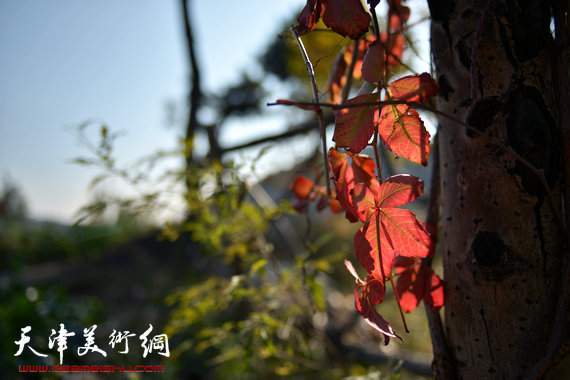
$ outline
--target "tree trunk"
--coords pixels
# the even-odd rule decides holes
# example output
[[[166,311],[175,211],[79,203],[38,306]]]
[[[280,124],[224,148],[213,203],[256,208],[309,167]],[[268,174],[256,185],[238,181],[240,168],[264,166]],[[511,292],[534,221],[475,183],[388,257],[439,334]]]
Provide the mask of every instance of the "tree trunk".
[[[513,379],[525,377],[548,351],[564,276],[564,235],[559,218],[563,212],[561,191],[562,177],[559,140],[551,67],[553,41],[550,32],[550,7],[541,0],[514,1],[494,0],[428,0],[432,17],[431,46],[441,91],[438,96],[438,109],[471,125],[491,138],[475,134],[443,117],[439,118],[440,130],[441,210],[440,215],[440,237],[446,284],[445,328],[449,345],[454,357],[458,377],[465,379]],[[516,152],[536,168],[542,171],[553,194],[550,198],[538,177],[507,149]],[[564,361],[546,375],[556,379],[555,372],[568,363]],[[509,148],[497,146],[496,141]]]

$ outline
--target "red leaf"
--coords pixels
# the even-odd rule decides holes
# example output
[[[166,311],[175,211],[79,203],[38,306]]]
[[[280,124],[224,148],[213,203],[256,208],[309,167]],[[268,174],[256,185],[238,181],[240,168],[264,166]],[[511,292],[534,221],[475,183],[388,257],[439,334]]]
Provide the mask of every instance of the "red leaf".
[[[424,279],[419,279],[420,273],[420,264],[418,263],[413,265],[404,271],[398,278],[396,287],[400,300],[400,304],[403,310],[409,313],[415,309],[419,304],[425,293],[425,283]]]
[[[403,256],[418,257],[422,258],[428,256],[430,252],[431,242],[430,237],[411,211],[405,209],[391,208],[380,208],[382,228],[383,238],[386,239],[395,252]]]
[[[403,6],[398,3],[391,3],[389,10],[388,15],[390,22],[390,28],[392,31],[401,32],[403,24],[409,19],[410,13],[410,8]]]
[[[378,211],[374,211],[368,222],[363,225],[356,233],[354,237],[354,244],[356,256],[366,271],[382,281],[390,275],[395,255],[394,249],[385,233],[386,228],[383,224]]]
[[[405,105],[392,105],[383,107],[379,123],[378,129],[380,137],[384,143],[391,151],[412,161],[426,166],[427,164],[430,151],[429,140],[430,136],[418,114],[415,110],[409,108]]]
[[[431,77],[428,73],[423,73],[421,74],[416,74],[403,77],[389,84],[390,91],[395,99],[404,101],[415,102],[424,102],[429,98],[437,94],[439,87],[435,81]]]
[[[364,285],[364,283],[359,277],[351,261],[345,259],[344,262],[344,264],[347,269],[352,275],[356,280],[356,284],[359,285]]]
[[[369,188],[363,184],[357,184],[351,193],[353,204],[363,222],[367,221],[370,215],[375,209],[400,206],[413,201],[423,194],[423,181],[412,175],[403,174],[393,176],[385,180],[379,187],[373,188]]]
[[[399,275],[403,273],[407,268],[415,264],[420,259],[412,257],[408,257],[397,255],[394,261],[394,267],[397,275]]]
[[[444,294],[443,281],[435,274],[431,268],[421,262],[417,262],[402,272],[398,278],[396,288],[400,297],[400,303],[404,311],[409,312],[413,311],[419,304],[421,300],[436,308],[439,308],[444,305]]]
[[[320,18],[322,13],[322,0],[307,0],[307,3],[303,9],[297,20],[299,24],[294,27],[296,33],[301,36],[309,32],[314,29]]]
[[[372,188],[379,186],[374,174],[375,166],[372,160],[366,157],[349,154],[338,153],[334,148],[329,149],[329,161],[335,183],[336,193],[336,198],[345,210],[347,219],[352,222],[356,222],[359,218],[358,214],[352,202],[352,198],[350,194],[352,190],[357,183],[363,183]]]
[[[427,277],[426,286],[428,290],[423,297],[423,301],[437,309],[441,308],[444,304],[444,284],[437,274],[432,271],[431,269],[426,267],[429,271],[426,277]]]
[[[362,75],[362,63],[366,52],[370,44],[376,40],[373,36],[367,36],[360,39],[359,42],[357,55],[353,73],[353,77],[357,79],[361,79]],[[354,50],[354,45],[349,45],[344,53],[344,59],[346,63],[351,62]]]
[[[311,180],[304,176],[299,175],[290,187],[293,192],[298,199],[306,199],[312,191],[314,184]]]
[[[368,82],[373,83],[379,82],[383,80],[385,76],[385,51],[383,46],[380,42],[374,41],[369,47],[363,59],[362,68],[362,76],[364,80]]]
[[[379,207],[383,208],[401,206],[413,201],[423,194],[423,182],[414,176],[405,174],[393,176],[387,179],[381,184],[376,201]]]
[[[401,33],[391,34],[384,33],[381,34],[381,42],[383,43],[386,53],[387,57],[386,70],[390,70],[397,66],[401,63],[402,53],[403,55],[404,45],[405,39]]]
[[[388,322],[377,312],[374,306],[382,301],[385,291],[381,282],[373,278],[367,278],[367,282],[364,284],[357,279],[355,286],[355,304],[356,308],[367,324],[382,334],[383,334],[385,340],[383,344],[387,345],[390,338],[396,338],[401,339],[395,332]],[[359,295],[359,288],[363,288],[362,289]]]
[[[345,72],[347,68],[347,62],[345,58],[345,52],[340,52],[335,59],[332,69],[329,76],[326,92],[328,98],[331,103],[339,103],[341,99],[342,89],[346,83],[346,77]]]
[[[343,36],[348,36],[355,39],[365,34],[368,30],[371,19],[370,15],[363,8],[360,0],[322,0],[322,5],[323,9],[322,14],[323,22],[337,33]]]
[[[410,210],[391,208],[376,210],[369,219],[357,232],[354,237],[354,244],[356,255],[362,266],[371,274],[381,280],[390,275],[396,252],[402,256],[417,257],[425,257],[430,253],[431,239]]]
[[[377,208],[377,193],[374,193],[372,189],[362,183],[360,183],[355,185],[355,187],[351,191],[352,202],[359,216],[359,219],[363,222],[367,222],[369,218],[374,212]]]
[[[361,107],[344,108],[335,113],[336,122],[333,140],[341,147],[349,147],[352,153],[358,153],[364,149],[367,145],[374,132],[375,124],[375,115],[378,109],[378,106],[365,106]],[[373,94],[367,94],[358,96],[347,101],[346,104],[369,102],[373,102],[378,101],[378,93]]]

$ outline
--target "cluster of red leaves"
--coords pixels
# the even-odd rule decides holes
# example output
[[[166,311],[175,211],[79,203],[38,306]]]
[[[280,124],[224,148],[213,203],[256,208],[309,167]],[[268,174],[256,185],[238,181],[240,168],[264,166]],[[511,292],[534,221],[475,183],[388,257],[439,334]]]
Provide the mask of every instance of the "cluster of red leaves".
[[[423,261],[419,261],[412,258],[399,256],[395,261],[396,273],[398,277],[396,288],[400,298],[400,303],[404,311],[409,312],[413,311],[419,304],[422,300],[427,304],[432,306],[437,309],[441,308],[444,304],[444,293],[443,282],[435,272],[427,265]]]
[[[384,63],[377,63],[385,66],[386,70],[390,70],[400,64],[404,48],[404,43],[405,39],[401,33],[389,33],[383,32],[380,36],[380,42],[377,42],[374,36],[369,35],[358,40],[358,45],[355,53],[355,48],[354,44],[349,45],[338,54],[333,64],[326,92],[329,100],[334,103],[340,103],[342,90],[347,83],[348,69],[355,55],[354,67],[351,74],[354,79],[358,80],[362,79],[362,68],[364,57],[372,44],[378,46],[372,51],[381,49],[390,53]]]
[[[314,29],[321,17],[325,25],[333,30],[342,36],[348,36],[355,39],[361,36],[367,32],[371,19],[370,15],[363,8],[360,0],[308,0],[298,19],[298,24],[295,28],[297,35],[303,35]]]
[[[317,185],[311,180],[303,175],[298,175],[290,187],[296,198],[293,208],[300,213],[304,213],[310,203],[317,201],[317,210],[321,211],[328,207],[329,207],[333,213],[338,213],[342,211],[342,207],[337,199],[335,199],[335,194],[327,195],[325,186]]]
[[[348,221],[364,223],[353,238],[356,257],[367,272],[366,280],[361,280],[350,262],[345,260],[346,267],[355,278],[355,306],[367,323],[385,336],[386,345],[390,338],[400,338],[374,308],[384,300],[386,279],[391,279],[394,267],[398,279],[396,287],[402,309],[410,313],[421,300],[437,308],[443,306],[443,282],[423,260],[433,253],[434,242],[426,229],[409,210],[398,208],[418,198],[423,192],[423,182],[412,175],[396,175],[382,181],[380,171],[371,159],[358,154],[372,143],[383,142],[386,147],[398,155],[425,166],[430,153],[429,135],[417,111],[412,108],[415,103],[423,103],[438,92],[438,86],[428,73],[409,75],[386,84],[386,73],[400,63],[404,46],[403,30],[411,9],[402,5],[400,0],[388,0],[389,33],[379,34],[379,39],[367,36],[338,55],[329,79],[328,96],[334,103],[340,102],[343,88],[348,82],[348,75],[377,84],[378,92],[360,95],[346,101],[344,107],[335,112],[335,128],[333,139],[339,148],[345,148],[346,154],[330,148],[328,157],[335,185],[335,204],[322,189],[305,177],[298,177],[292,187],[297,199],[296,208],[303,213],[309,202],[319,199],[320,210],[328,205],[336,212],[343,210]],[[358,0],[307,0],[307,4],[298,19],[297,34],[302,35],[312,30],[320,19],[337,33],[356,39],[367,33],[371,19]],[[320,107],[284,100],[278,102],[320,112]],[[379,3],[375,0],[368,0],[372,8]],[[354,62],[353,70],[348,70],[350,62]]]
[[[388,84],[386,88],[387,100],[401,102],[378,107],[380,96],[378,92],[356,96],[345,103],[348,107],[336,112],[336,125],[333,139],[339,147],[347,148],[354,153],[359,153],[367,146],[375,131],[378,131],[379,137],[391,151],[414,162],[426,165],[430,151],[429,140],[429,135],[420,116],[407,102],[423,102],[437,93],[438,87],[436,83],[427,73],[406,76]],[[362,76],[366,79],[379,79],[379,69],[381,65],[373,62],[384,59],[369,52],[376,46],[370,46],[362,66]],[[351,107],[362,103],[366,105]]]
[[[417,260],[428,257],[433,251],[433,241],[425,228],[410,210],[397,208],[418,198],[423,192],[423,182],[412,175],[395,175],[381,182],[375,177],[375,163],[369,158],[349,152],[341,153],[331,147],[329,151],[329,161],[333,174],[337,199],[351,222],[361,221],[365,224],[354,235],[354,247],[357,258],[368,274],[365,281],[360,280],[350,263],[344,263],[356,279],[355,290],[355,306],[367,323],[384,335],[386,344],[390,338],[397,337],[390,326],[377,312],[373,306],[381,303],[385,290],[385,281],[392,276],[392,268],[401,262],[401,258]],[[439,293],[433,293],[431,289],[417,282],[428,277],[438,291],[443,291],[440,280],[428,266],[418,260],[417,267],[402,272],[398,283],[404,295],[402,307],[406,311],[412,311],[422,299],[437,299],[431,304],[437,307],[441,306]]]

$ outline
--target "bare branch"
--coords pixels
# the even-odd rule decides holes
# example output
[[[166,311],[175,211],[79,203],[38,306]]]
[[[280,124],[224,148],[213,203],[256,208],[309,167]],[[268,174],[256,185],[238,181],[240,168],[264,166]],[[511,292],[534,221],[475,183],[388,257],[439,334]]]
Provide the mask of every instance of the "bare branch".
[[[288,130],[282,133],[257,139],[255,140],[249,141],[243,144],[237,145],[230,147],[221,149],[221,153],[222,155],[230,152],[243,149],[262,144],[270,142],[277,141],[288,138],[294,137],[301,134],[304,134],[317,129],[320,125],[314,120],[310,120],[305,122],[294,128]],[[324,117],[325,125],[331,124],[334,120],[334,115],[327,113]]]
[[[313,92],[314,102],[318,109],[316,112],[318,117],[321,134],[321,138],[323,154],[327,195],[331,197],[330,177],[329,170],[327,146],[326,139],[326,125],[324,121],[324,116],[322,110],[318,107],[319,101],[318,90],[315,79],[313,66],[309,58],[305,48],[300,38],[296,32],[294,27],[292,25],[290,28],[295,38],[301,52],[307,68]]]
[[[181,2],[184,20],[184,27],[187,47],[191,68],[191,86],[189,102],[189,114],[186,127],[186,132],[185,141],[186,145],[185,154],[187,168],[191,165],[192,161],[193,147],[193,140],[196,129],[198,128],[197,113],[201,103],[203,96],[201,88],[201,78],[195,50],[192,30],[190,22],[188,6],[188,0],[180,0]]]

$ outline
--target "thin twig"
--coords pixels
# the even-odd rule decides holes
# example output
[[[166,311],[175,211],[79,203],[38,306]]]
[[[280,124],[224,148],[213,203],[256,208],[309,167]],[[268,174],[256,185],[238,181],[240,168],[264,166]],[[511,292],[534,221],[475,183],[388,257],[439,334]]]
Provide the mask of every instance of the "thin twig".
[[[186,128],[185,145],[186,143],[185,151],[186,165],[188,170],[192,162],[193,148],[193,140],[195,132],[198,126],[197,114],[202,100],[201,79],[194,43],[193,35],[189,15],[188,4],[188,0],[180,0],[182,7],[186,40],[187,47],[191,66],[191,84],[189,112]]]
[[[309,58],[305,48],[300,38],[296,32],[294,26],[291,26],[290,28],[295,38],[304,60],[309,76],[313,92],[314,104],[318,107],[316,112],[318,117],[321,134],[321,138],[325,171],[325,177],[327,192],[327,194],[330,198],[331,194],[330,179],[328,157],[326,137],[326,126],[324,120],[324,115],[319,106],[319,100],[318,89],[316,84],[313,66]]]
[[[264,137],[241,144],[232,146],[226,148],[222,148],[221,154],[226,154],[233,151],[244,149],[254,146],[271,142],[283,139],[294,137],[300,134],[304,134],[317,129],[319,126],[317,122],[313,119],[312,119],[301,124],[294,128],[289,129],[282,133]],[[325,126],[333,122],[334,122],[334,115],[327,113],[325,116]]]

